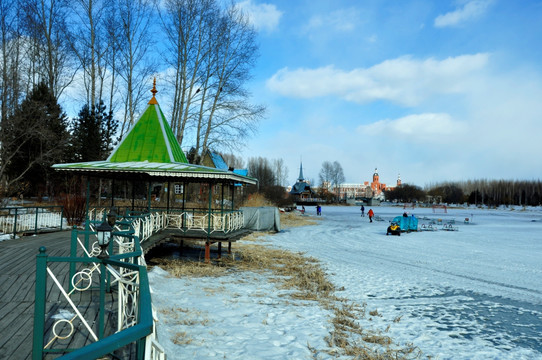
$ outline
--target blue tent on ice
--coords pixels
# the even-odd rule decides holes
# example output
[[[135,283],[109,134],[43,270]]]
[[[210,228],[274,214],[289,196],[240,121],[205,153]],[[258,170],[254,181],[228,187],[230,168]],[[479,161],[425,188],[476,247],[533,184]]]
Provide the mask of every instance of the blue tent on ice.
[[[418,219],[413,215],[411,216],[397,216],[391,221],[394,223],[398,224],[400,227],[401,231],[417,231],[418,229]]]

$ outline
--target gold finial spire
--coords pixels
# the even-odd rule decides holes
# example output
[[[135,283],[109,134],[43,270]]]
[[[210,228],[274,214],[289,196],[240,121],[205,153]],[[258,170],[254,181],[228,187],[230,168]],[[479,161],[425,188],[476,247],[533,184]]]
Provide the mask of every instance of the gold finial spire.
[[[158,104],[157,100],[156,100],[155,96],[158,91],[156,89],[156,78],[154,78],[153,85],[153,86],[152,90],[150,90],[153,95],[151,99],[148,103],[149,104]]]

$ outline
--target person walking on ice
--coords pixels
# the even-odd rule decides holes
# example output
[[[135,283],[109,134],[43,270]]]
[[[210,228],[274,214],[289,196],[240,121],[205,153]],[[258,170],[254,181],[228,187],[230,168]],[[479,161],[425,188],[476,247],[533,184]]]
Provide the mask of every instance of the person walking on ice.
[[[361,217],[364,217],[364,212],[365,210],[364,205],[361,205],[361,209],[360,207],[361,213]]]
[[[374,213],[372,209],[371,209],[368,211],[368,215],[370,222],[373,222],[372,219],[374,217]]]

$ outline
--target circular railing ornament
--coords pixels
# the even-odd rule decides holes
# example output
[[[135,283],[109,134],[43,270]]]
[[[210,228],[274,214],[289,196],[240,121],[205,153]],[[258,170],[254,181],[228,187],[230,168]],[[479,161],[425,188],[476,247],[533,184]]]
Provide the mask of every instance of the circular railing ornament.
[[[80,291],[84,291],[89,289],[92,284],[92,270],[88,269],[83,269],[75,274],[72,278],[72,285],[76,290]],[[80,286],[78,285],[83,282],[83,283],[87,282],[85,286]]]
[[[61,320],[56,321],[53,327],[53,333],[57,339],[66,339],[73,335],[74,330],[74,326],[73,326],[72,322],[65,319],[61,319]],[[61,335],[60,333],[65,331],[67,329],[65,328],[57,329],[57,326],[61,324],[68,324],[69,331],[67,335]]]

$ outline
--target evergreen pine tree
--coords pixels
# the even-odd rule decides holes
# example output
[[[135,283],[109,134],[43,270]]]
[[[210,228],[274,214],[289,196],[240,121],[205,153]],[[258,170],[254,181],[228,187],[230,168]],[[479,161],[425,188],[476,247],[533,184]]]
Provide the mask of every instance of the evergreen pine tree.
[[[13,115],[8,117],[2,124],[1,139],[2,143],[1,152],[1,174],[9,192],[24,193],[30,195],[40,195],[47,190],[45,186],[49,183],[54,172],[51,168],[52,164],[66,161],[68,157],[69,134],[67,129],[68,123],[66,117],[52,92],[45,83],[40,83],[17,108]]]
[[[114,136],[118,127],[118,123],[113,117],[112,112],[107,112],[103,101],[99,101],[101,102],[90,109],[89,105],[84,105],[80,111],[77,118],[72,121],[72,137],[73,161],[80,162],[105,160],[115,145]]]

